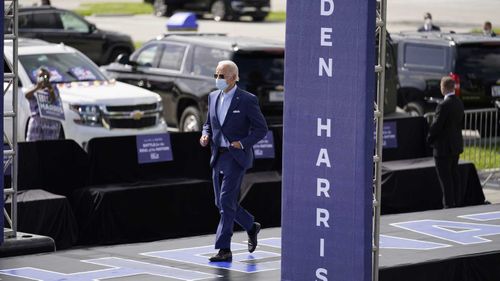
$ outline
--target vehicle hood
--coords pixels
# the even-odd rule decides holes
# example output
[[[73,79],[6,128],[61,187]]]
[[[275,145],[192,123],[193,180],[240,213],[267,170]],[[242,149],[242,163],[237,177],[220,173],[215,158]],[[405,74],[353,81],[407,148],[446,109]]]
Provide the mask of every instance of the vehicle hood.
[[[64,102],[72,104],[99,105],[127,105],[150,104],[162,101],[159,95],[139,87],[120,82],[110,82],[104,85],[94,85],[91,83],[85,83],[58,84],[58,88],[60,93],[61,98]]]

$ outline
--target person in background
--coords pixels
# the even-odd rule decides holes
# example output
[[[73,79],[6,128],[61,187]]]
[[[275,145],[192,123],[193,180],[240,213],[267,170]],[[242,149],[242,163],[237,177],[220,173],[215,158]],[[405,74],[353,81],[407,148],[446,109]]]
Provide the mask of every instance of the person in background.
[[[432,16],[428,11],[425,15],[424,13],[424,25],[418,29],[418,32],[425,32],[440,31],[440,27],[433,24],[432,20]]]
[[[59,139],[61,134],[61,124],[59,121],[43,118],[40,116],[39,107],[36,94],[40,92],[45,92],[49,94],[49,99],[53,102],[59,98],[59,92],[57,86],[51,83],[50,82],[50,72],[45,68],[39,68],[37,75],[36,85],[31,89],[26,92],[25,96],[29,103],[30,107],[31,115],[28,126],[27,133],[27,141],[50,140]]]
[[[483,29],[483,33],[485,36],[492,37],[496,37],[496,33],[494,32],[492,27],[492,23],[488,21],[487,20],[484,24]]]
[[[429,144],[433,147],[433,155],[440,184],[443,194],[443,208],[449,208],[461,206],[461,190],[460,175],[458,169],[459,156],[463,151],[463,145],[462,128],[464,116],[464,106],[461,100],[455,94],[455,81],[450,77],[443,77],[441,80],[441,90],[444,100],[437,106],[435,118],[430,127],[427,139]]]
[[[41,5],[44,6],[51,6],[51,1],[49,0],[41,0]]]
[[[252,166],[254,157],[253,152],[253,146],[265,136],[268,130],[266,122],[262,113],[256,96],[239,88],[236,83],[240,79],[237,65],[231,61],[220,61],[214,75],[216,90],[209,94],[208,101],[209,106],[207,120],[203,127],[203,132],[199,142],[204,148],[210,144],[212,156],[210,162],[212,170],[215,202],[220,212],[220,220],[217,230],[215,247],[219,252],[208,259],[212,262],[230,262],[232,259],[231,244],[234,222],[238,223],[248,233],[248,252],[253,253],[257,246],[257,236],[260,230],[261,226],[248,211],[242,208],[238,202],[242,180],[246,170]]]

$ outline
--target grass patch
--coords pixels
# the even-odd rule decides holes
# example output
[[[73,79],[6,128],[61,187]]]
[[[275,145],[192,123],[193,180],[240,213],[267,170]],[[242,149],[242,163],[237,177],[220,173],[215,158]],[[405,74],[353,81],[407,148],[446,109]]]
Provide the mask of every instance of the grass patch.
[[[136,50],[140,48],[145,43],[142,41],[135,41],[133,42],[134,46],[134,47]]]
[[[99,14],[106,14],[110,15],[117,14],[130,14],[134,15],[141,14],[153,14],[153,8],[151,4],[145,3],[109,3],[103,2],[105,3],[84,3],[80,5],[80,7],[73,11],[83,16],[87,16]]]
[[[478,170],[491,169],[495,168],[499,168],[500,158],[500,147],[498,144],[496,151],[492,149],[485,149],[477,147],[464,147],[464,153],[462,153],[460,158],[463,160],[468,160],[473,162]]]
[[[265,20],[268,22],[282,22],[286,21],[286,12],[282,11],[280,12],[270,12],[268,16],[267,16]]]

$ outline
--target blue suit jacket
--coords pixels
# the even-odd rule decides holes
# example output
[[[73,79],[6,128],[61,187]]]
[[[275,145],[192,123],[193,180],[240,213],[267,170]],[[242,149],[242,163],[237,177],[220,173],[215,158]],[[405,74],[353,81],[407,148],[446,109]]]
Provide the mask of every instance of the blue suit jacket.
[[[253,146],[267,134],[268,129],[263,115],[258,104],[258,100],[256,96],[239,88],[237,88],[233,97],[223,124],[220,123],[217,114],[217,104],[221,91],[217,90],[209,94],[208,101],[209,108],[206,122],[203,127],[203,135],[210,136],[211,149],[212,155],[210,165],[213,167],[218,156],[219,143],[216,141],[224,135],[230,143],[234,141],[240,141],[244,149],[237,149],[229,146],[229,151],[238,164],[245,169],[252,167],[254,155],[253,154]]]

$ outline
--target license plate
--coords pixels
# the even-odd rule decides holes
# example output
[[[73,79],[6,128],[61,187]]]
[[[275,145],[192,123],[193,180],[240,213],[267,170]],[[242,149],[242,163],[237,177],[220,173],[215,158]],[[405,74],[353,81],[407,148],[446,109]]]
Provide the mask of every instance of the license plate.
[[[284,98],[284,92],[282,91],[270,91],[269,94],[269,101],[272,102],[283,102]]]
[[[500,86],[492,86],[492,97],[500,97]]]

